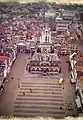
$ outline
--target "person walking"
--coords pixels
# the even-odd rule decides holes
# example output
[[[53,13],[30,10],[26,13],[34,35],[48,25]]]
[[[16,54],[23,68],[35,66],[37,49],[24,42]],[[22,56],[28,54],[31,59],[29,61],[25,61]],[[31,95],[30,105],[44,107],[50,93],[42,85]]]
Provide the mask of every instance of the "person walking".
[[[23,95],[25,95],[25,92],[23,92]]]

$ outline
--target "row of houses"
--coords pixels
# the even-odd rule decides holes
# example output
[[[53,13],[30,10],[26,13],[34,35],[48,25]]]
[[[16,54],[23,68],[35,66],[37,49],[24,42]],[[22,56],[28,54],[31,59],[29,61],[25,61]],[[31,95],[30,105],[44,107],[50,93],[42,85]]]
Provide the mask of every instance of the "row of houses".
[[[83,102],[83,57],[76,53],[72,53],[74,54],[70,55],[69,59],[71,66],[71,79],[73,80],[71,80],[74,84],[75,82],[76,94],[76,102],[77,108],[80,108],[82,113],[83,108],[82,110]]]
[[[1,91],[4,86],[4,80],[5,80],[7,76],[10,71],[12,65],[15,60],[16,60],[17,54],[16,46],[11,45],[13,46],[10,47],[9,45],[7,48],[7,45],[5,49],[3,48],[1,49],[0,56],[0,89]]]

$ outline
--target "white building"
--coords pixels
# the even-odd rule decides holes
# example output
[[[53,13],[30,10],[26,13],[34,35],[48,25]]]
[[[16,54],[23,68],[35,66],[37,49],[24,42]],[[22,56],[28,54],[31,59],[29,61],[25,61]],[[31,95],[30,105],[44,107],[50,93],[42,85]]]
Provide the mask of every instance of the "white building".
[[[52,43],[51,36],[51,30],[50,29],[47,25],[43,28],[40,39],[40,43],[39,47],[41,48],[41,52],[50,52],[50,47]]]
[[[59,20],[61,21],[56,21],[56,31],[63,31],[67,30],[70,23],[70,22],[63,20]]]
[[[56,15],[56,13],[52,8],[50,11],[49,9],[46,13],[45,11],[45,17],[47,18],[52,17],[53,19]]]
[[[51,75],[50,74],[54,75],[59,74],[61,74],[61,66],[60,59],[57,53],[57,51],[54,52],[54,48],[52,48],[53,46],[51,38],[51,31],[50,29],[47,25],[43,28],[42,33],[40,38],[40,42],[37,48],[37,52],[35,52],[31,59],[30,63],[28,65],[28,71],[32,73],[36,73],[40,74],[39,73],[47,74]]]
[[[44,29],[43,27],[42,33],[40,34],[42,34],[40,38],[40,44],[43,43],[47,42],[52,43],[51,38],[51,31],[49,27],[48,29],[47,25]]]
[[[64,20],[72,20],[75,16],[76,12],[74,11],[63,11],[62,14]]]

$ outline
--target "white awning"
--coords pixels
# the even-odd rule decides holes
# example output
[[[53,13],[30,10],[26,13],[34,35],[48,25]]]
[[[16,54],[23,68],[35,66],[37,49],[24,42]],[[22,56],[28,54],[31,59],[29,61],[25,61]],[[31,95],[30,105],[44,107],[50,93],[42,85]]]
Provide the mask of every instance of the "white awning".
[[[80,108],[81,106],[81,104],[79,96],[78,97],[76,100],[75,99],[77,107]]]
[[[71,71],[72,78],[75,79],[75,77],[73,71]]]
[[[22,43],[19,43],[16,45],[25,46],[25,44],[21,42]]]

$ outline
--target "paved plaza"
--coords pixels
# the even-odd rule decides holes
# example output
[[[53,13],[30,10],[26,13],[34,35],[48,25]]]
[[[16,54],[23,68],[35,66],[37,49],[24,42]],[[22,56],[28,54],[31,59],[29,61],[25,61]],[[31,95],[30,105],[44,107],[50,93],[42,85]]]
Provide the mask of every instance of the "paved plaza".
[[[70,82],[68,77],[69,77],[68,69],[68,65],[65,61],[69,58],[68,57],[62,58],[64,57],[61,57],[62,63],[61,61],[62,73],[64,80],[63,84],[61,85],[58,84],[58,80],[59,78],[38,78],[32,77],[30,78],[24,75],[26,63],[26,57],[29,55],[25,54],[22,54],[18,56],[17,59],[11,69],[11,71],[8,77],[7,78],[8,82],[7,80],[5,84],[6,85],[2,95],[0,98],[0,112],[2,115],[6,115],[23,116],[48,116],[58,118],[62,118],[66,116],[67,115],[75,115],[76,113],[75,109],[74,96],[74,87]],[[72,105],[73,109],[72,111],[68,111],[65,106],[65,101],[69,101],[68,100],[72,101]],[[13,80],[12,78],[13,76]]]
[[[37,78],[25,78],[25,79],[21,81],[21,85],[17,95],[16,98],[16,100],[14,104],[14,115],[21,116],[21,115],[24,116],[45,116],[56,117],[60,118],[64,117],[65,113],[64,108],[63,93],[63,89],[62,86],[59,85],[57,79],[50,79],[42,78],[44,79],[40,78],[41,79]]]

